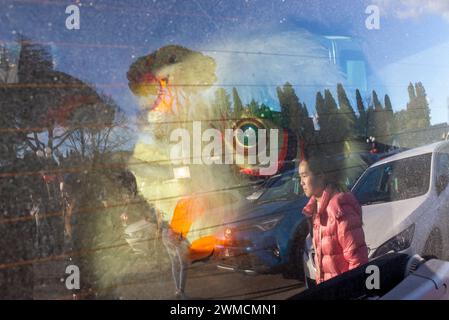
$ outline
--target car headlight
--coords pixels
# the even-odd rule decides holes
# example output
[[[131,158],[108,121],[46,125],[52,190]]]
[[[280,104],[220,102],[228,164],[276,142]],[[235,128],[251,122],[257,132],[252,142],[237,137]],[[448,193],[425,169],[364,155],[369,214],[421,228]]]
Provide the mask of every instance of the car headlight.
[[[373,258],[380,256],[392,251],[394,252],[398,252],[406,249],[410,246],[413,239],[415,228],[415,224],[412,225],[400,233],[383,244],[377,249],[373,255]]]
[[[284,216],[279,216],[277,217],[263,220],[254,225],[262,231],[267,231],[273,229],[278,223],[282,218]]]

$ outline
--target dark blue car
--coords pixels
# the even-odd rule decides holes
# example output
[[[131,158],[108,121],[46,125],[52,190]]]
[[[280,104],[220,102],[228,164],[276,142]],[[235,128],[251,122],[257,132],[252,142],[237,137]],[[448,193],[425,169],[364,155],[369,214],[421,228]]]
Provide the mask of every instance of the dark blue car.
[[[260,273],[281,271],[292,265],[297,267],[302,258],[303,242],[308,233],[308,223],[301,213],[302,209],[307,202],[307,198],[303,194],[296,169],[271,178],[264,186],[262,192],[256,190],[260,195],[256,200],[250,201],[240,208],[238,219],[226,222],[217,235],[218,240],[215,250],[215,258],[217,259],[219,268],[227,269],[249,273],[256,272]]]
[[[219,268],[248,273],[276,273],[281,272],[285,274],[301,276],[302,272],[302,255],[305,239],[309,231],[309,222],[301,212],[308,200],[304,195],[301,187],[297,168],[272,177],[250,196],[248,202],[239,208],[238,218],[233,218],[225,222],[223,226],[219,228],[216,236],[218,240],[215,248],[214,255]],[[352,154],[341,159],[347,164],[347,169],[343,174],[346,184],[349,188],[374,159],[368,159],[360,154]]]

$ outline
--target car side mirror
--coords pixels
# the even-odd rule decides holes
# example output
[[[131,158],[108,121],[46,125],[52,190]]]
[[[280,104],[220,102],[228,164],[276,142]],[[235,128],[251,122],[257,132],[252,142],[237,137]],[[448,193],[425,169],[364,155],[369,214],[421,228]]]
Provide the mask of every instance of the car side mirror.
[[[445,190],[449,183],[449,175],[445,174],[438,176],[436,183],[436,190],[438,195],[439,195]]]

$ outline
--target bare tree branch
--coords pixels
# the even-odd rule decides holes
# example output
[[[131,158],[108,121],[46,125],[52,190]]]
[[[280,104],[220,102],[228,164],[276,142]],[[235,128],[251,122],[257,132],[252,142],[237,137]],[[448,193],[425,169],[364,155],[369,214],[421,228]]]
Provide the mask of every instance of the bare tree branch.
[[[70,134],[66,135],[63,139],[60,140],[58,144],[54,147],[54,149],[58,149],[67,139],[69,136],[70,138]]]
[[[36,142],[38,150],[40,145],[41,146],[43,150],[45,148],[45,144],[39,140],[37,133],[38,132],[33,132],[34,139]]]

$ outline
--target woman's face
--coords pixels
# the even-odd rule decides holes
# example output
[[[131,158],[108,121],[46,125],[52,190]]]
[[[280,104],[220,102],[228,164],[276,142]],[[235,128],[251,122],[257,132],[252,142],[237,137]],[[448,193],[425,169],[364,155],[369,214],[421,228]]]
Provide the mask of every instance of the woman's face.
[[[316,196],[321,196],[324,189],[324,184],[321,178],[316,176],[310,171],[308,163],[306,161],[302,161],[299,166],[299,174],[301,181],[301,185],[305,194],[307,197]]]

